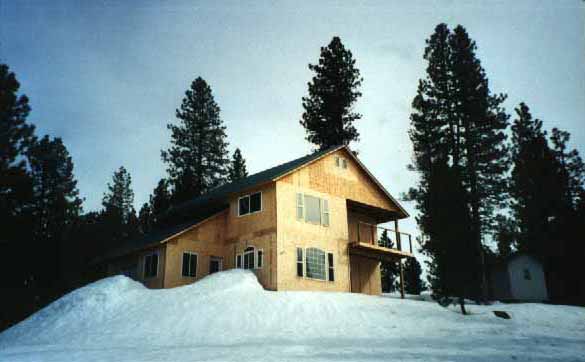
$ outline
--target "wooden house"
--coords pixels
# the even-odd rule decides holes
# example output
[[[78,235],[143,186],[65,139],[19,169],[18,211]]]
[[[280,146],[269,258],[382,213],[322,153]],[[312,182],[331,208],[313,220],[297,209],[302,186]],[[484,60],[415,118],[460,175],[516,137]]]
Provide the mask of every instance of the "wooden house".
[[[346,146],[339,146],[300,158],[255,174],[241,180],[221,186],[204,195],[174,209],[173,213],[184,220],[183,224],[152,233],[139,240],[134,240],[107,257],[106,262],[108,275],[124,273],[152,288],[170,288],[191,283],[211,273],[227,269],[240,268],[253,270],[262,286],[269,290],[308,290],[356,292],[370,294],[381,294],[380,261],[387,260],[401,261],[412,254],[410,235],[399,232],[398,220],[410,216]],[[390,235],[398,249],[391,249],[379,243],[379,224],[393,222]]]

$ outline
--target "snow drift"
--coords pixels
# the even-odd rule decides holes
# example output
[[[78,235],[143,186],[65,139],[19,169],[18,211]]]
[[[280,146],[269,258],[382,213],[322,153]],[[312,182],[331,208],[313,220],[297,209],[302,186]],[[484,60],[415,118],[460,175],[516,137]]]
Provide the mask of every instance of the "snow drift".
[[[470,306],[473,316],[462,316],[454,309],[445,309],[432,302],[341,293],[311,292],[272,292],[263,290],[252,271],[231,270],[211,275],[192,285],[166,290],[151,290],[128,278],[120,276],[107,278],[72,292],[0,335],[0,361],[26,360],[58,361],[95,360],[138,361],[163,360],[176,361],[189,360],[340,360],[388,360],[392,357],[401,360],[480,360],[491,361],[503,358],[518,358],[522,360],[585,360],[585,312],[584,308],[533,304],[500,305],[496,307]],[[498,319],[490,311],[494,309],[505,310],[513,316],[512,320]]]

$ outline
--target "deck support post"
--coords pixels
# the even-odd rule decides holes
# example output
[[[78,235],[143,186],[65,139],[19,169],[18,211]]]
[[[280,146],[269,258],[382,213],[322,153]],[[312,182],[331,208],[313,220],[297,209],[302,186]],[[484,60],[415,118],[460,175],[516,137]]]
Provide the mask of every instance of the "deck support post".
[[[399,261],[400,279],[400,289],[401,297],[403,300],[405,296],[404,285],[404,273],[403,268],[402,257]],[[398,219],[395,219],[394,222],[396,236],[397,246],[400,251],[402,251],[401,238],[401,236],[399,230]]]
[[[401,299],[403,299],[405,298],[404,281],[404,276],[402,259],[399,260],[400,270],[400,289]]]

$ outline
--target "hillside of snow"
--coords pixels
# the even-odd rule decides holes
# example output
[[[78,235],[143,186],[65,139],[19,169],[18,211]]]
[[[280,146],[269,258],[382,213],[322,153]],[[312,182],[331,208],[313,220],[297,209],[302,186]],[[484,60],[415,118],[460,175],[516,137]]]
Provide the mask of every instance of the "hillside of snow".
[[[468,306],[473,315],[463,317],[456,308],[446,309],[431,301],[401,300],[395,297],[376,297],[344,293],[306,292],[271,292],[263,290],[252,272],[233,270],[211,275],[192,285],[166,290],[151,290],[128,278],[120,276],[104,279],[68,294],[14,327],[0,334],[0,361],[85,361],[257,361],[465,361],[585,361],[585,308],[536,304],[500,304],[489,306]],[[495,318],[492,310],[505,310],[513,317],[509,320]]]

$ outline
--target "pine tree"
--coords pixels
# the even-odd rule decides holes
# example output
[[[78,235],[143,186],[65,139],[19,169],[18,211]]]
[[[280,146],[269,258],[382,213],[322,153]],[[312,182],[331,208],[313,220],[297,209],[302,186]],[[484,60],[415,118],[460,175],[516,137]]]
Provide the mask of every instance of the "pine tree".
[[[497,244],[497,257],[501,259],[505,259],[511,255],[513,251],[513,248],[516,244],[517,237],[516,224],[512,219],[503,215],[498,215],[496,218],[496,223],[494,237]]]
[[[145,234],[151,231],[152,227],[153,216],[152,215],[150,205],[149,203],[144,203],[140,209],[139,212],[138,219],[139,225],[139,229],[142,234]]]
[[[413,257],[406,259],[404,270],[404,286],[405,292],[409,294],[420,295],[426,288],[421,278],[422,270],[419,262]]]
[[[15,76],[6,64],[0,64],[0,218],[2,222],[2,231],[0,237],[0,246],[3,255],[21,255],[25,246],[23,241],[31,238],[32,221],[30,215],[30,205],[32,201],[32,180],[26,169],[25,153],[33,140],[34,127],[26,122],[30,109],[27,96],[19,94],[20,85]],[[23,280],[27,278],[28,272],[22,263],[12,266],[8,263],[4,263],[0,269],[2,285],[23,286]]]
[[[452,104],[450,121],[460,133],[460,150],[453,151],[454,159],[456,154],[461,156],[461,163],[454,166],[460,168],[463,183],[468,193],[469,207],[471,214],[471,230],[476,248],[475,256],[478,267],[472,270],[482,287],[481,295],[486,298],[487,289],[483,250],[483,236],[493,229],[495,218],[494,210],[504,205],[506,193],[506,172],[509,168],[505,129],[508,127],[508,116],[501,106],[507,97],[503,94],[493,95],[490,91],[487,77],[475,52],[477,48],[475,42],[470,39],[465,29],[458,25],[448,39],[451,51],[452,89]]]
[[[103,221],[105,225],[107,237],[105,248],[108,249],[117,245],[122,240],[129,238],[136,234],[138,224],[137,219],[133,205],[134,201],[134,193],[131,187],[131,174],[122,166],[113,174],[112,183],[107,184],[108,191],[104,194],[102,201],[103,208]]]
[[[396,282],[396,278],[399,273],[399,266],[397,262],[382,261],[381,266],[382,292],[394,292],[397,288]],[[388,236],[387,230],[384,230],[380,237],[380,244],[388,248],[394,248],[394,243],[392,239]]]
[[[152,227],[160,225],[161,221],[161,217],[171,208],[172,197],[169,190],[169,182],[165,179],[160,179],[156,187],[153,191],[153,193],[150,197],[149,202],[151,218],[150,222]]]
[[[359,89],[363,80],[353,58],[351,51],[345,48],[339,37],[334,37],[327,47],[322,47],[318,65],[309,64],[309,69],[316,74],[308,84],[308,96],[301,99],[304,110],[300,123],[306,130],[306,139],[321,150],[338,145],[348,145],[351,141],[359,141],[359,134],[354,125],[354,121],[360,120],[362,115],[353,111],[353,105],[362,94]]]
[[[61,275],[62,256],[64,252],[64,242],[66,234],[71,228],[81,212],[82,201],[79,197],[77,182],[74,177],[72,159],[60,138],[51,139],[46,135],[30,147],[27,153],[27,157],[33,181],[33,189],[34,201],[32,209],[32,214],[35,224],[33,228],[37,260],[33,264],[37,267],[35,279],[46,287],[54,286],[54,284]]]
[[[517,116],[512,125],[512,156],[513,168],[510,183],[510,193],[512,197],[512,209],[518,225],[518,250],[530,253],[545,261],[547,250],[546,244],[550,237],[549,220],[557,214],[557,201],[562,193],[556,186],[558,181],[555,160],[546,138],[546,132],[542,130],[542,122],[537,119],[533,119],[529,109],[523,102],[515,109]]]
[[[243,157],[239,148],[236,149],[233,154],[229,170],[228,181],[233,182],[248,176],[245,159]]]
[[[190,88],[186,92],[180,108],[175,111],[179,124],[169,124],[168,128],[171,132],[171,147],[161,152],[162,159],[168,166],[167,170],[172,188],[173,202],[176,204],[204,194],[225,182],[227,175],[227,167],[229,163],[225,127],[220,117],[220,109],[213,97],[211,87],[199,76],[192,83]]]

